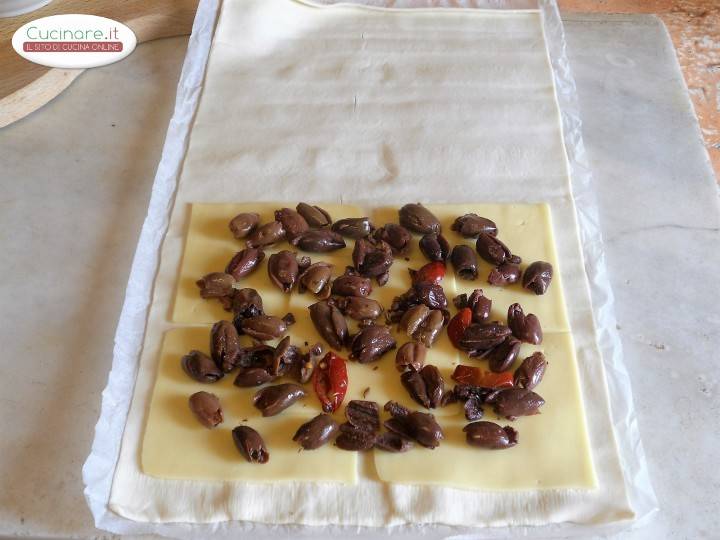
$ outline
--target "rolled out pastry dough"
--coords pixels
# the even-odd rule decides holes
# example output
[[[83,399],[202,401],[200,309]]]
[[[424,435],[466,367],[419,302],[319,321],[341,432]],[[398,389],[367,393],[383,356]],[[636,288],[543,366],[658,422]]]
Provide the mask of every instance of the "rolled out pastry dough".
[[[350,7],[317,8],[289,0],[226,0],[222,5],[203,88],[161,257],[133,399],[111,492],[109,507],[119,515],[140,521],[193,522],[244,520],[271,523],[382,525],[437,523],[477,526],[613,521],[632,518],[614,441],[602,362],[596,345],[592,312],[578,235],[557,106],[539,11],[505,12],[475,10],[387,11]],[[558,332],[566,322],[572,334],[597,484],[595,489],[554,488],[516,491],[469,490],[432,485],[385,484],[360,477],[356,484],[290,482],[267,484],[155,478],[141,471],[140,451],[164,333],[168,330],[192,202],[267,201],[323,201],[367,207],[394,206],[408,202],[467,204],[471,201],[515,203],[544,201],[551,207],[561,281],[566,298],[567,318],[557,318]]]

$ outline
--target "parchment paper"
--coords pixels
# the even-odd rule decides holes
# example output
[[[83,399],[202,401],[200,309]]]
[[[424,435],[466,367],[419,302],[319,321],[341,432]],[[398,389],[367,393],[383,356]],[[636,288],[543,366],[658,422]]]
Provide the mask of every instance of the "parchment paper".
[[[133,386],[160,244],[168,222],[168,213],[183,155],[191,118],[197,102],[216,6],[213,2],[202,2],[179,88],[176,113],[172,121],[154,188],[149,212],[138,247],[116,341],[116,351],[109,383],[104,395],[103,408],[92,453],[85,467],[86,492],[98,526],[118,532],[157,532],[174,535],[201,535],[208,530],[200,526],[156,525],[139,525],[113,515],[107,508],[108,495]],[[566,149],[568,153],[588,276],[595,296],[599,335],[611,391],[616,434],[620,446],[629,494],[637,516],[646,516],[654,505],[654,497],[648,482],[636,428],[627,378],[623,366],[612,313],[612,297],[603,271],[602,246],[595,217],[596,211],[589,173],[585,167],[574,90],[563,51],[562,31],[554,4],[541,5],[545,21],[545,29],[562,115]],[[546,188],[541,198],[557,197],[554,209],[556,228],[574,228],[574,214],[572,199]],[[584,306],[570,306],[572,325],[593,325],[589,304]],[[583,378],[603,376],[601,366],[580,359]],[[575,284],[572,275],[563,275],[567,289],[584,287],[582,272],[575,272]],[[455,201],[461,194],[446,191],[423,194],[444,201]],[[231,523],[214,527],[214,532],[246,530],[247,524]],[[493,194],[492,200],[517,200],[517,193],[499,191]],[[588,529],[564,525],[552,528],[556,532],[565,534]],[[155,284],[156,298],[159,291],[173,291],[173,285],[159,281]],[[591,356],[595,343],[579,343],[577,348]],[[171,231],[166,242],[180,241],[182,231]],[[405,198],[401,191],[391,195],[396,200]],[[448,529],[436,528],[434,534],[445,534]],[[501,531],[484,529],[483,536]],[[595,385],[601,398],[604,391],[601,385]],[[188,200],[198,200],[192,190]],[[294,193],[287,193],[289,199],[298,198]],[[598,396],[585,394],[586,401]],[[551,532],[546,529],[541,534],[546,537]],[[563,248],[560,244],[561,261]]]

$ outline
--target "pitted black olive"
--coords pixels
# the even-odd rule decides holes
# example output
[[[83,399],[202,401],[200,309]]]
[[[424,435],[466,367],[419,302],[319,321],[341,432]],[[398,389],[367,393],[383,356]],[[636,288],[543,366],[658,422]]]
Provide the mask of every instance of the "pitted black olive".
[[[304,292],[306,289],[320,298],[326,299],[330,294],[331,290],[332,269],[333,267],[330,263],[319,262],[311,265],[304,270],[298,279],[300,292]]]
[[[499,373],[508,370],[512,365],[518,356],[521,346],[521,342],[513,336],[509,334],[504,341],[492,349],[486,356],[489,362],[489,367],[491,371]]]
[[[192,350],[186,355],[182,357],[181,362],[184,371],[193,379],[199,382],[206,383],[212,383],[216,382],[222,378],[224,373],[209,356],[197,350]]]
[[[547,362],[543,353],[538,351],[523,360],[522,364],[515,370],[514,377],[514,382],[515,386],[532,390],[541,382],[547,367]]]
[[[421,234],[440,233],[441,227],[439,220],[425,207],[419,203],[414,204],[405,204],[399,211],[399,218],[400,224],[409,230]]]
[[[324,445],[339,431],[339,427],[336,421],[329,414],[321,414],[300,426],[293,437],[293,440],[299,443],[302,448],[306,450],[314,450]]]
[[[521,262],[520,258],[512,253],[508,247],[504,243],[494,236],[482,232],[478,237],[476,243],[476,250],[482,259],[496,266],[501,265],[506,262],[517,264]]]
[[[261,464],[266,463],[269,459],[269,453],[262,438],[258,432],[251,427],[243,425],[233,429],[232,433],[232,437],[238,450],[241,454],[248,462]]]
[[[527,416],[539,414],[539,408],[546,403],[544,399],[533,391],[523,388],[509,388],[496,392],[487,398],[487,402],[493,404],[493,409],[495,413],[510,420],[514,420],[520,416]]]
[[[508,310],[508,324],[514,336],[524,342],[536,345],[542,343],[543,334],[539,319],[533,314],[525,315],[522,308],[519,303],[513,303]]]
[[[450,251],[450,247],[448,242],[442,234],[438,233],[431,233],[423,236],[419,242],[419,246],[422,253],[431,261],[437,261],[444,262],[449,257]]]
[[[497,235],[497,226],[493,221],[473,213],[469,213],[457,218],[451,227],[451,230],[455,231],[467,238],[474,238],[482,233],[489,234],[493,236]]]
[[[551,264],[543,261],[536,261],[529,265],[524,274],[522,282],[523,287],[534,292],[537,295],[541,295],[545,293],[549,287],[553,276],[553,268]]]
[[[253,398],[254,406],[261,411],[263,416],[275,416],[286,409],[305,396],[306,393],[302,386],[292,383],[286,383],[267,387],[258,391]]]
[[[235,238],[240,239],[244,238],[250,234],[258,225],[260,218],[259,214],[255,213],[241,213],[232,219],[229,224],[229,228]]]
[[[503,342],[507,336],[511,334],[511,330],[506,326],[496,322],[478,324],[476,323],[471,324],[465,331],[462,337],[459,341],[459,345],[461,349],[466,351],[472,355],[478,355],[493,348]]]
[[[457,275],[461,278],[467,280],[475,280],[478,275],[478,263],[476,254],[468,245],[456,245],[453,249],[451,255],[451,261]]]
[[[309,308],[311,319],[318,332],[328,343],[334,350],[341,350],[348,338],[348,327],[344,317],[338,308],[334,305],[325,300],[311,305]]]
[[[387,281],[389,271],[394,259],[391,247],[386,243],[382,241],[373,241],[363,238],[356,241],[353,251],[352,258],[354,267],[360,275],[370,278],[377,278],[379,284],[382,285]]]
[[[214,272],[206,275],[196,282],[197,285],[200,289],[200,294],[202,298],[216,298],[231,297],[234,291],[233,284],[235,281],[232,275],[222,272]]]
[[[223,422],[223,413],[219,398],[215,395],[211,393],[200,391],[190,396],[189,401],[190,408],[200,423],[210,430]]]
[[[296,211],[289,208],[283,208],[274,212],[275,220],[281,223],[287,238],[290,241],[307,231],[309,227],[308,223],[302,215]]]
[[[402,372],[408,369],[420,371],[424,365],[425,360],[427,353],[427,347],[421,343],[411,341],[406,343],[399,348],[396,354],[395,364],[398,371]]]
[[[252,288],[244,288],[235,290],[232,300],[232,310],[236,316],[242,319],[245,318],[253,317],[264,314],[262,298],[256,290]]]
[[[361,329],[352,339],[350,345],[351,353],[349,358],[357,360],[360,363],[367,363],[379,360],[381,356],[390,350],[396,347],[396,342],[391,333],[389,327],[380,325],[372,325]]]
[[[387,429],[402,436],[416,441],[423,446],[431,449],[437,447],[444,436],[441,428],[432,414],[418,412],[414,411],[410,412],[405,408],[393,402],[388,402],[385,406],[385,410],[389,411],[393,417],[385,422],[384,424]]]
[[[282,337],[287,331],[288,327],[295,320],[290,317],[280,318],[275,316],[263,315],[249,318],[241,320],[241,328],[244,333],[260,341],[267,341]]]
[[[376,320],[383,312],[383,308],[381,304],[375,300],[367,297],[349,296],[337,298],[336,304],[345,315],[355,320],[361,321],[366,320]]]
[[[372,286],[369,278],[355,275],[344,275],[338,277],[333,281],[331,290],[333,295],[348,296],[367,297],[372,291]]]
[[[299,265],[295,253],[285,250],[279,252],[269,256],[268,263],[268,274],[270,281],[276,285],[282,292],[289,293],[293,288],[298,278],[299,272]]]
[[[515,283],[519,281],[521,276],[521,271],[518,265],[507,262],[492,269],[489,274],[487,280],[489,284],[496,286],[503,286]]]
[[[235,280],[239,280],[243,277],[248,275],[256,269],[265,256],[264,252],[262,250],[255,248],[249,247],[236,253],[225,268],[225,273],[230,274]]]
[[[231,322],[222,320],[213,325],[210,336],[210,345],[211,355],[216,365],[226,373],[231,371],[236,367],[241,348],[239,334]]]
[[[240,369],[233,383],[235,386],[242,387],[252,387],[259,386],[267,382],[272,381],[275,377],[269,373],[267,369],[262,367],[250,367],[246,368],[240,368]]]
[[[362,217],[358,218],[347,218],[339,220],[332,225],[332,230],[346,237],[354,239],[358,239],[367,237],[372,232],[374,228],[368,217]]]
[[[310,227],[317,228],[327,227],[333,222],[328,212],[318,206],[314,206],[304,203],[299,203],[296,208],[297,212],[304,218]]]
[[[467,443],[472,446],[489,449],[505,449],[515,446],[518,442],[518,434],[516,430],[509,426],[502,427],[495,423],[484,421],[469,423],[463,430],[466,434]]]
[[[281,223],[277,221],[273,221],[258,227],[247,237],[246,244],[248,248],[260,248],[272,245],[284,239],[286,234],[286,233]]]
[[[333,251],[340,249],[345,248],[346,244],[342,236],[335,232],[328,229],[311,229],[293,239],[292,243],[304,251],[310,252],[321,253]]]
[[[408,230],[400,225],[394,224],[386,224],[382,227],[374,231],[373,238],[377,241],[384,241],[390,246],[394,254],[406,254],[410,249],[412,238],[412,236]]]

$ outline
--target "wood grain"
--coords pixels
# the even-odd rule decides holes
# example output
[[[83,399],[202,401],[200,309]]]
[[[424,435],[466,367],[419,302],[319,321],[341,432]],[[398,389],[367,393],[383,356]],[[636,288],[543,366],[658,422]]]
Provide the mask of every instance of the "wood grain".
[[[104,16],[124,23],[134,31],[139,43],[159,38],[190,34],[198,0],[126,0],[122,1],[100,0],[89,2],[85,0],[56,0],[41,9],[20,16],[0,19],[0,102],[0,128],[25,116],[51,100],[69,85],[84,70],[64,70],[44,67],[30,62],[17,55],[11,45],[12,36],[16,29],[28,22],[41,17],[66,13],[79,13]]]

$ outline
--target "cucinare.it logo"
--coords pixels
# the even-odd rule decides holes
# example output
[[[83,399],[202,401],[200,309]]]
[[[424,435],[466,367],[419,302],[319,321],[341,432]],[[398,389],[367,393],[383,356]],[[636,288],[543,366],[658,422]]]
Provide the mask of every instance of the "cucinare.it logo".
[[[29,61],[50,67],[67,68],[87,68],[110,64],[126,57],[133,51],[136,45],[136,37],[130,28],[123,24],[108,18],[91,15],[75,14],[65,14],[41,18],[21,26],[14,34],[12,40],[13,47],[18,54]]]

